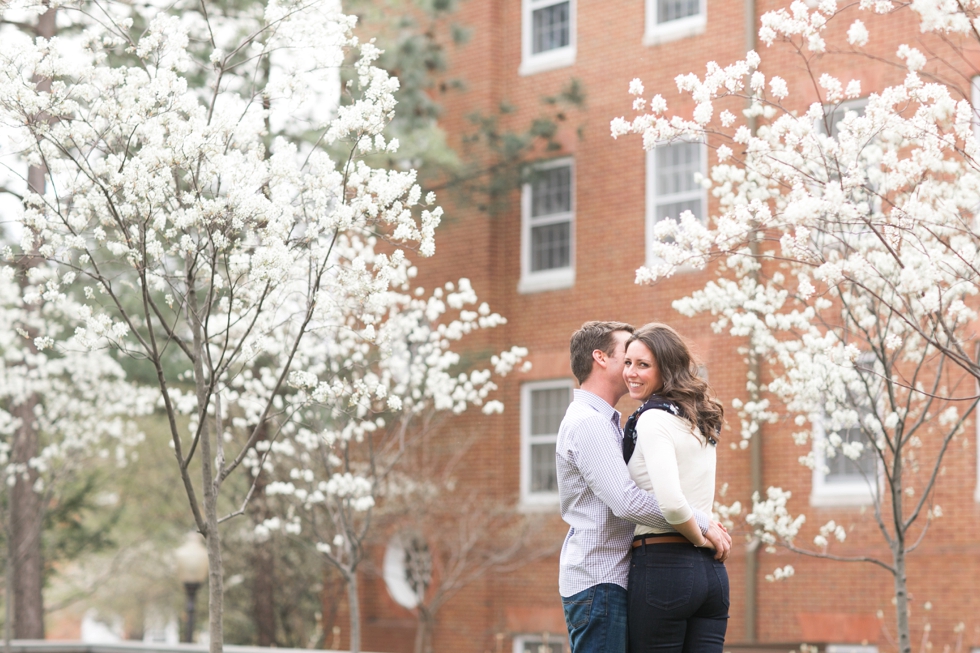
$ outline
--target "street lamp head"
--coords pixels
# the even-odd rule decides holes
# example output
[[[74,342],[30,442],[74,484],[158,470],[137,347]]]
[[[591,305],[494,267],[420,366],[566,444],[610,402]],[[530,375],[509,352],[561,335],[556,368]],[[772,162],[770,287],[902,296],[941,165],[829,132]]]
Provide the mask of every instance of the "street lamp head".
[[[208,576],[208,553],[199,534],[193,532],[186,535],[184,543],[175,551],[178,579],[185,585],[192,584],[201,585]]]

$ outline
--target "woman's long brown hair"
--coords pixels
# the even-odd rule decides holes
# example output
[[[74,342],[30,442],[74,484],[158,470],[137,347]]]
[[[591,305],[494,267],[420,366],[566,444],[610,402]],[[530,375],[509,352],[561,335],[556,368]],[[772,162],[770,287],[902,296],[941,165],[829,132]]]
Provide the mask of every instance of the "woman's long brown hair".
[[[642,342],[650,351],[659,370],[663,386],[656,394],[679,405],[688,419],[696,424],[706,441],[710,438],[718,439],[724,420],[724,409],[722,403],[714,397],[708,384],[697,375],[698,368],[686,343],[672,327],[659,323],[649,323],[636,330],[627,341],[626,348],[634,341]]]

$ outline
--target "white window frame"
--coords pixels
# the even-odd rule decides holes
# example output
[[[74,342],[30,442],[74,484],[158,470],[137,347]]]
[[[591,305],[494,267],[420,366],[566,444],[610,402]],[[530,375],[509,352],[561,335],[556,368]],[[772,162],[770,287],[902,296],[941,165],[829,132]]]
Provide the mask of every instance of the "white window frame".
[[[521,385],[521,410],[520,421],[521,443],[520,468],[520,488],[521,506],[525,508],[534,508],[545,507],[551,510],[559,501],[558,493],[531,492],[530,488],[531,480],[531,444],[545,444],[557,441],[557,433],[552,436],[531,436],[531,392],[537,390],[568,388],[570,398],[574,390],[574,386],[571,380],[567,378],[528,382]]]
[[[826,438],[825,423],[826,416],[821,413],[810,415],[814,460],[815,464],[812,473],[812,485],[809,504],[814,507],[863,506],[872,505],[877,497],[880,480],[880,469],[877,470],[873,484],[866,478],[844,483],[839,482],[828,483],[826,479],[827,475],[824,470],[827,460],[821,445]],[[876,468],[880,467],[876,458]],[[844,455],[838,451],[836,455]]]
[[[675,143],[688,143],[693,141],[687,140],[678,140],[671,142],[663,141],[646,152],[646,186],[645,193],[646,197],[645,216],[645,265],[651,266],[661,262],[659,258],[654,256],[651,246],[654,238],[654,227],[659,220],[656,216],[655,208],[657,204],[656,183],[656,152],[658,148],[670,146]],[[708,190],[702,187],[695,191],[669,196],[672,202],[695,198],[700,199],[703,207],[704,215],[698,216],[704,224],[707,220],[708,206]],[[707,144],[701,140],[700,145],[700,172],[703,176],[707,176],[707,161],[708,157]]]
[[[524,648],[526,644],[534,644],[541,645],[545,642],[542,634],[519,634],[514,636],[512,649],[513,653],[524,653]],[[560,633],[553,634],[549,633],[549,644],[556,644],[561,643],[562,647],[562,651],[567,651],[569,648],[567,637]]]
[[[645,28],[643,40],[643,44],[647,46],[656,45],[673,41],[704,33],[706,29],[706,22],[707,4],[706,0],[700,0],[700,9],[698,14],[662,23],[657,23],[658,5],[657,0],[645,0]]]
[[[406,554],[404,541],[401,534],[396,534],[389,539],[385,551],[382,566],[382,577],[389,595],[392,600],[399,605],[408,609],[413,609],[417,607],[422,599],[411,586],[405,564],[405,558]]]
[[[521,276],[517,290],[521,294],[568,288],[573,287],[575,280],[576,186],[574,158],[564,157],[536,165],[535,170],[544,170],[565,166],[570,167],[570,204],[571,210],[567,213],[559,213],[535,219],[533,226],[569,221],[570,225],[569,247],[570,247],[569,263],[568,267],[531,272],[532,184],[526,183],[522,185],[521,205]]]
[[[574,64],[576,58],[577,26],[577,0],[522,0],[522,58],[517,74],[524,76],[568,66]],[[565,1],[569,2],[569,45],[539,53],[533,53],[533,11]]]

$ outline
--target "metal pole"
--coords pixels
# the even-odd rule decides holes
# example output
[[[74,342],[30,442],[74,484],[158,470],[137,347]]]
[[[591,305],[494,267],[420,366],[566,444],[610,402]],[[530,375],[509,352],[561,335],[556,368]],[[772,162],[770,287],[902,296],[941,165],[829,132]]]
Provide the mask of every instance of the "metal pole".
[[[192,643],[195,623],[195,606],[196,594],[202,583],[184,583],[186,595],[186,628],[183,640],[186,643]]]

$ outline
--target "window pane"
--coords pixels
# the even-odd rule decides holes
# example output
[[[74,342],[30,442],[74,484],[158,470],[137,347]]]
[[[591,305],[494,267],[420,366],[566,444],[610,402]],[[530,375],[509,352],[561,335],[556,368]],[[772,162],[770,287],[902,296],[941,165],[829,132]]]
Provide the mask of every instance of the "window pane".
[[[533,28],[532,51],[535,54],[567,46],[570,44],[570,3],[566,1],[558,3],[533,11]]]
[[[522,653],[563,653],[563,644],[560,642],[554,642],[550,641],[546,644],[539,640],[537,641],[530,641],[526,639],[523,642]]]
[[[564,213],[571,211],[571,166],[562,166],[541,171],[536,174],[532,186],[532,199],[531,216],[536,217]]]
[[[655,206],[654,221],[656,222],[668,217],[678,219],[683,212],[690,210],[697,218],[702,218],[703,214],[701,200],[689,200],[675,203],[659,204]]]
[[[663,23],[694,15],[700,13],[700,0],[657,0],[657,23]]]
[[[700,189],[695,180],[695,174],[701,171],[701,163],[700,159],[702,148],[701,143],[675,143],[658,147],[655,151],[656,161],[656,175],[655,192],[658,197],[697,190]]]
[[[562,420],[571,400],[569,387],[551,389],[533,390],[531,394],[531,426],[530,435],[557,435]],[[552,454],[555,449],[552,445]]]
[[[558,492],[556,466],[556,443],[543,443],[541,444],[532,444],[531,449],[531,492],[546,492],[551,493]]]
[[[853,460],[844,455],[841,450],[837,449],[833,458],[826,458],[825,462],[829,471],[824,479],[828,483],[852,483],[856,481],[872,480],[876,472],[876,457],[867,439],[858,426],[837,432],[845,442],[863,442],[865,446],[857,460]]]
[[[835,107],[827,109],[829,112],[826,119],[830,126],[830,136],[836,140],[839,135],[839,125],[850,112],[859,117],[863,115],[868,100],[860,100],[862,101],[851,102]],[[819,126],[820,131],[825,131],[827,125],[821,122]]]
[[[532,227],[531,232],[531,272],[557,269],[570,267],[571,241],[571,225],[569,221],[544,226]]]

